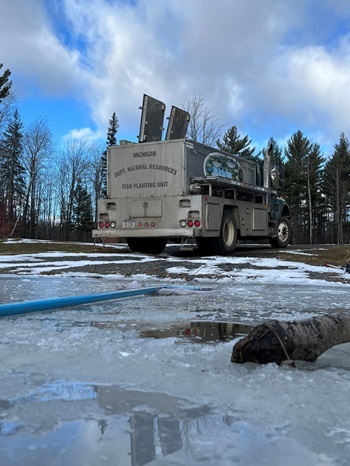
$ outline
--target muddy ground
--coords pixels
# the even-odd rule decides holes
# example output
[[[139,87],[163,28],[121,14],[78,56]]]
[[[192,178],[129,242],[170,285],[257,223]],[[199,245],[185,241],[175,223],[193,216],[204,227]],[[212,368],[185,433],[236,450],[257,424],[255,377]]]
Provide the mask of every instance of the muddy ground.
[[[126,244],[108,245],[104,246],[90,244],[51,242],[29,242],[15,241],[10,243],[6,242],[0,243],[0,255],[4,256],[9,255],[34,254],[62,251],[62,255],[41,257],[40,261],[72,261],[72,267],[68,269],[58,267],[51,271],[41,273],[49,276],[64,272],[89,273],[102,275],[109,274],[121,274],[126,277],[137,274],[145,274],[160,278],[175,278],[166,270],[172,267],[179,266],[179,259],[188,270],[198,269],[198,262],[194,260],[201,256],[196,248],[192,251],[181,251],[179,245],[169,245],[162,254],[151,256],[154,260],[146,262],[142,260],[143,255],[131,252]],[[321,278],[330,281],[342,281],[350,284],[350,273],[346,272],[345,268],[350,259],[350,246],[318,245],[291,245],[286,249],[274,249],[265,244],[245,245],[237,245],[234,257],[246,257],[248,262],[218,264],[219,268],[230,273],[233,269],[255,268],[259,269],[264,268],[249,263],[249,258],[276,258],[282,261],[279,268],[285,268],[283,262],[287,261],[300,262],[314,266],[324,266],[325,264],[344,269],[344,276],[338,274],[333,267],[329,267],[329,273],[310,271],[308,275],[312,278]],[[14,262],[12,267],[2,268],[0,262],[0,273],[14,273],[29,259],[23,258],[23,261]],[[83,262],[85,253],[90,255],[85,257],[94,264],[75,266],[77,256],[67,255],[73,252],[79,254],[79,260]],[[125,263],[125,254],[130,255],[129,259],[134,259],[132,263]],[[181,278],[191,279],[187,273]],[[118,253],[123,263],[118,264]],[[106,257],[106,253],[111,253],[111,258]],[[182,276],[176,273],[176,279]],[[96,261],[103,261],[102,265]]]

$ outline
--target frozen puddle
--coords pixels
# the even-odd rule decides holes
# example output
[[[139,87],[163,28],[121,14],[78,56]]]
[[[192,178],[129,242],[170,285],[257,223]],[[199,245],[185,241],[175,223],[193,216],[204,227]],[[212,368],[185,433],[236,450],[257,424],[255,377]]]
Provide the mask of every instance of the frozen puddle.
[[[243,324],[226,322],[204,321],[182,322],[175,322],[164,325],[141,323],[143,324],[133,323],[123,324],[113,321],[99,321],[96,320],[88,322],[82,321],[77,321],[67,324],[56,324],[60,330],[78,326],[84,327],[88,326],[106,330],[115,329],[120,330],[133,328],[138,331],[139,337],[144,338],[152,338],[156,339],[165,338],[176,338],[183,339],[190,342],[225,342],[242,337],[248,333],[254,326]]]
[[[192,406],[187,400],[173,397],[163,393],[147,393],[135,390],[126,390],[120,387],[78,383],[67,383],[60,381],[43,387],[36,392],[29,393],[26,397],[0,402],[1,411],[0,430],[0,444],[1,464],[33,466],[55,464],[82,464],[86,465],[115,464],[116,457],[119,465],[143,465],[182,450],[186,452],[191,446],[191,437],[204,428],[211,410],[206,406]],[[44,404],[49,405],[49,410],[44,408]]]
[[[297,362],[297,368],[276,365],[232,364],[230,360],[235,338],[239,339],[254,326],[268,319],[291,320],[350,311],[348,285],[304,280],[283,276],[283,282],[275,279],[209,282],[215,292],[193,292],[186,294],[161,294],[78,306],[54,311],[2,318],[0,329],[0,464],[6,466],[98,466],[102,465],[135,466],[147,464],[154,466],[226,466],[234,464],[267,466],[347,466],[350,461],[350,344],[339,345],[329,350],[314,363]],[[133,286],[134,282],[111,279],[98,280],[64,277],[36,277],[9,279],[2,277],[0,290],[3,302],[16,302],[106,292]],[[160,286],[148,278],[147,285]]]
[[[101,465],[140,466],[148,464],[197,465],[231,464],[236,463],[247,465],[255,464],[264,465],[279,464],[290,465],[301,464],[306,465],[329,464],[326,456],[312,453],[293,440],[286,437],[288,422],[275,426],[258,426],[241,419],[242,412],[218,413],[209,406],[195,405],[187,400],[162,393],[123,389],[122,387],[57,381],[46,385],[22,398],[1,401],[0,442],[1,463],[7,466],[66,465]],[[231,462],[221,463],[220,459]]]
[[[249,325],[225,322],[199,321],[193,321],[195,322],[179,323],[175,323],[166,328],[154,328],[141,330],[139,333],[142,338],[168,338],[177,337],[188,341],[204,343],[207,342],[226,342],[242,336],[248,333],[253,327]]]

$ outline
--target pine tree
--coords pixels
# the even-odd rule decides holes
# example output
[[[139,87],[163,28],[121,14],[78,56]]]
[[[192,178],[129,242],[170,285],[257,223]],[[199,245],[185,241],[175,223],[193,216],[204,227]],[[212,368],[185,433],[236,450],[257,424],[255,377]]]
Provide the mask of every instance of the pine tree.
[[[6,69],[2,75],[0,75],[0,102],[9,95],[11,87],[12,87],[12,81],[9,80],[11,73],[9,69]],[[3,65],[1,62],[0,65],[0,71],[3,67]]]
[[[255,149],[250,147],[252,141],[248,139],[248,134],[242,138],[239,134],[236,126],[232,126],[231,128],[226,131],[222,137],[221,141],[217,139],[217,146],[222,150],[229,153],[239,156],[248,157],[252,157]]]
[[[13,118],[11,118],[0,143],[0,171],[1,195],[5,201],[7,206],[6,210],[8,219],[11,223],[19,213],[18,211],[23,199],[25,191],[25,187],[24,174],[25,170],[23,166],[23,132],[23,124],[19,115],[18,110],[15,110]]]
[[[336,240],[337,244],[344,244],[343,227],[343,223],[346,217],[346,208],[349,201],[350,183],[350,146],[347,137],[341,132],[339,143],[334,146],[335,150],[331,158],[327,161],[323,175],[323,191],[327,199],[327,203],[332,210],[335,227]]]
[[[102,173],[101,194],[101,198],[107,198],[107,155],[108,147],[116,145],[117,143],[116,135],[118,131],[119,125],[119,121],[115,111],[109,121],[109,125],[107,133],[106,149],[104,151],[101,158],[102,164]]]
[[[79,178],[76,187],[74,191],[73,212],[73,226],[76,231],[78,235],[78,239],[86,240],[88,233],[92,230],[93,222],[93,213],[91,197],[86,188],[83,184],[81,178]]]
[[[318,215],[323,210],[321,207],[322,202],[321,191],[321,182],[322,166],[325,160],[321,153],[319,144],[314,143],[311,147],[306,158],[306,172],[307,194],[308,212],[309,234],[309,243],[312,244],[314,240],[314,232],[320,233],[320,229],[318,227],[323,227],[323,221],[322,216]]]
[[[297,242],[305,242],[307,227],[305,219],[305,210],[307,198],[307,158],[311,150],[313,144],[307,139],[299,129],[288,141],[285,155],[287,159],[285,166],[285,183],[283,187],[282,194],[290,205],[292,214],[291,219],[294,241]]]

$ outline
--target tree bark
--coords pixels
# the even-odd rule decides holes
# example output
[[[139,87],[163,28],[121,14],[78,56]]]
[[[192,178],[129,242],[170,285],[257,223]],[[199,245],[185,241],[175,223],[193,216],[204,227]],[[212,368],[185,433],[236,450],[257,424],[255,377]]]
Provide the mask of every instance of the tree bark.
[[[350,315],[341,315],[326,315],[305,320],[299,321],[287,322],[275,320],[270,320],[253,328],[249,334],[237,342],[234,346],[231,358],[231,362],[241,363],[252,362],[263,364],[272,362],[280,364],[284,361],[304,360],[306,361],[315,362],[320,355],[330,348],[343,343],[350,342]]]

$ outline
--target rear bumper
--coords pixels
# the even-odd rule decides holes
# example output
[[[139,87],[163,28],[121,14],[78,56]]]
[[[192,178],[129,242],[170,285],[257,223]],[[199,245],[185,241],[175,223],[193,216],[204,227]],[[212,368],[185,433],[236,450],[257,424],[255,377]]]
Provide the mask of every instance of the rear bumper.
[[[129,237],[140,238],[147,237],[152,238],[191,238],[201,236],[201,229],[192,229],[188,228],[174,229],[130,229],[124,228],[126,229],[98,229],[92,230],[92,238],[125,238]]]

